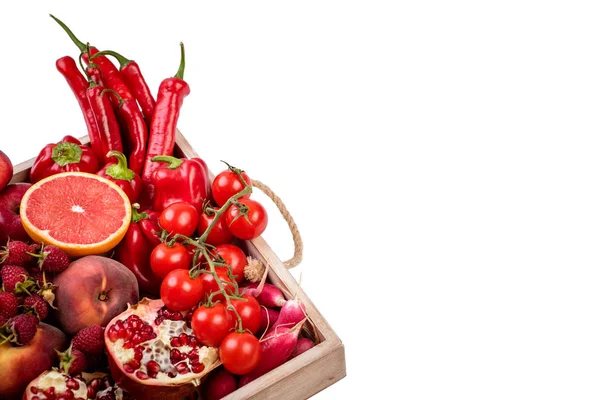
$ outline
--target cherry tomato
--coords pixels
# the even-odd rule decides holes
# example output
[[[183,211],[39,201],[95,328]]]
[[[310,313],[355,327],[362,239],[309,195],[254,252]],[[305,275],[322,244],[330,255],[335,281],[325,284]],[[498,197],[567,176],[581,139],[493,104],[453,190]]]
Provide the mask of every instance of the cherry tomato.
[[[205,289],[205,292],[207,296],[210,294],[219,290],[218,284],[215,280],[213,275],[209,273],[202,273],[199,277],[201,280]],[[224,288],[228,294],[234,293],[234,286],[232,285],[226,270],[221,268],[216,268],[217,275],[223,283]],[[213,301],[225,301],[225,297],[221,294],[213,296]]]
[[[248,209],[247,216],[240,215],[240,210],[236,205],[232,205],[227,211],[225,215],[226,220],[226,224],[232,234],[236,237],[245,240],[251,240],[261,235],[266,228],[268,221],[266,210],[261,204],[254,200],[250,199],[243,199],[238,202],[246,205]]]
[[[170,272],[176,269],[190,269],[192,258],[187,248],[180,243],[176,242],[171,248],[167,244],[162,243],[155,247],[150,256],[150,265],[153,272],[158,277],[163,278]]]
[[[227,335],[221,343],[219,350],[220,359],[225,369],[234,374],[241,375],[251,372],[259,364],[261,357],[261,347],[258,339],[249,332],[240,333],[238,332],[232,332]]]
[[[167,274],[161,283],[160,294],[162,300],[168,309],[174,311],[186,311],[197,305],[201,300],[204,294],[204,289],[201,281],[198,277],[191,278],[187,269],[176,269]]]
[[[179,234],[186,236],[191,236],[195,231],[198,225],[199,216],[195,207],[190,204],[183,202],[179,202],[170,205],[161,212],[159,219],[160,226],[167,231],[170,235]]]
[[[215,202],[220,206],[224,205],[230,197],[238,193],[244,189],[244,185],[241,181],[236,173],[228,169],[218,174],[214,179],[212,185],[212,195]],[[252,186],[252,182],[249,176],[244,171],[241,174],[246,183],[250,186]],[[242,198],[250,198],[250,193],[241,197]]]
[[[242,282],[244,279],[244,269],[247,264],[247,259],[245,254],[242,249],[237,246],[230,244],[223,244],[218,246],[213,250],[212,254],[217,254],[231,267],[232,273],[238,283]],[[222,269],[226,270],[227,267],[217,267],[217,270]]]
[[[243,329],[248,329],[254,334],[258,333],[261,323],[261,306],[255,298],[256,297],[246,294],[240,299],[231,299],[232,306],[236,309],[242,320]],[[235,321],[237,317],[233,311],[230,311]]]
[[[192,314],[191,326],[197,339],[204,345],[212,347],[218,347],[223,339],[234,327],[235,321],[232,315],[223,303],[219,302],[210,307],[202,305]]]
[[[215,246],[226,243],[230,243],[234,238],[225,223],[225,216],[223,215],[219,219],[215,225],[211,230],[206,240],[206,243],[211,244]],[[199,217],[198,231],[201,236],[210,225],[214,219],[215,214],[209,216],[204,211]],[[218,208],[213,209],[218,212],[219,208]]]

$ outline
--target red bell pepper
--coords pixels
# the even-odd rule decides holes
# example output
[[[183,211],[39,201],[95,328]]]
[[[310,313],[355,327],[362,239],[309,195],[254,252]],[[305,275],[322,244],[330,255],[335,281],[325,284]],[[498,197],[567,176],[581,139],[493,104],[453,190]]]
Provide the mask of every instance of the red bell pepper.
[[[154,187],[154,210],[159,212],[171,204],[179,202],[186,202],[194,206],[200,214],[203,209],[203,203],[210,195],[210,180],[207,166],[203,160],[199,158],[185,159],[180,159],[170,156],[161,155],[152,158],[150,162],[161,162],[168,163],[168,165],[159,166],[152,175],[152,183]]]
[[[109,151],[106,156],[107,158],[114,157],[117,159],[117,163],[111,162],[101,169],[97,174],[114,182],[126,193],[131,203],[136,203],[142,189],[142,181],[139,175],[127,167],[127,159],[123,153],[116,151]]]
[[[115,258],[133,272],[137,279],[140,290],[148,294],[155,295],[159,295],[160,289],[161,279],[154,274],[150,266],[150,256],[155,246],[160,243],[160,228],[158,224],[158,213],[154,212],[138,212],[136,208],[132,208],[132,219],[126,235],[116,248],[115,254]]]
[[[71,136],[65,136],[60,142],[46,145],[39,154],[34,163],[31,169],[30,176],[32,184],[48,177],[63,172],[81,172],[96,173],[100,167],[99,162],[95,154],[91,148],[83,145],[79,140]]]

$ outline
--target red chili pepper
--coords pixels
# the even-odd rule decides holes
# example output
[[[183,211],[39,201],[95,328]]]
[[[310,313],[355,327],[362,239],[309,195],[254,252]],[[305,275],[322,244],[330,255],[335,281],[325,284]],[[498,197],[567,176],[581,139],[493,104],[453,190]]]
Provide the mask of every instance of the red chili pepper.
[[[123,153],[116,151],[111,151],[107,153],[107,158],[115,157],[118,162],[112,162],[103,167],[97,174],[114,182],[126,193],[131,203],[137,202],[139,196],[142,188],[142,181],[138,174],[127,167],[127,160]]]
[[[154,172],[152,179],[152,183],[154,187],[154,210],[160,212],[169,205],[178,202],[186,202],[193,205],[201,214],[204,200],[208,198],[210,194],[210,180],[207,167],[204,161],[199,158],[185,159],[180,159],[170,156],[157,156],[152,158],[152,162],[165,162],[169,165],[161,166]]]
[[[123,102],[118,110],[118,114],[125,123],[127,129],[128,147],[131,152],[129,155],[129,160],[130,168],[140,175],[144,166],[145,156],[148,139],[148,133],[146,124],[134,98],[118,70],[106,56],[99,56],[93,60],[99,70],[102,81],[105,87],[113,90],[119,95]],[[51,15],[52,18],[60,25],[83,54],[83,61],[89,62],[88,52],[92,57],[99,52],[95,47],[90,47],[75,37],[72,31],[61,21]]]
[[[86,95],[88,86],[88,82],[79,70],[74,59],[68,56],[64,56],[56,61],[57,70],[61,73],[66,80],[75,96],[83,113],[88,132],[88,135],[92,149],[96,155],[101,161],[106,153],[102,144],[102,140],[99,128],[93,111]]]
[[[107,89],[92,82],[87,90],[87,97],[97,123],[100,133],[103,145],[103,150],[102,159],[106,164],[109,160],[108,151],[114,151],[123,152],[121,140],[119,124],[111,104],[109,97],[104,93]]]
[[[160,230],[157,222],[153,228],[151,223],[148,212],[139,213],[134,207],[132,210],[132,219],[127,232],[125,236],[116,249],[115,258],[131,270],[136,277],[141,291],[154,295],[159,295],[160,289],[161,279],[153,274],[150,264],[150,256],[155,246],[155,242],[148,239],[148,235],[152,235],[160,244],[160,240],[151,232],[146,232],[149,228],[159,232]]]
[[[183,80],[183,76],[185,67],[185,55],[183,43],[180,43],[181,49],[181,59],[179,69],[175,77],[163,80],[159,88],[156,105],[150,128],[150,134],[148,148],[145,165],[142,177],[146,181],[151,180],[154,172],[158,168],[157,164],[151,162],[152,158],[159,155],[164,155],[171,156],[173,153],[177,129],[177,123],[184,98],[190,93],[189,85]]]
[[[98,160],[91,148],[82,145],[79,140],[71,136],[65,136],[59,143],[46,145],[39,154],[32,167],[30,173],[31,182],[34,183],[49,176],[64,172],[81,172],[96,173],[99,168]]]
[[[120,73],[141,108],[147,125],[150,125],[155,107],[155,100],[151,93],[150,89],[141,72],[139,65],[134,61],[128,59],[116,52],[109,50],[105,50],[95,54],[92,58],[94,60],[100,56],[110,55],[116,58],[120,65]]]

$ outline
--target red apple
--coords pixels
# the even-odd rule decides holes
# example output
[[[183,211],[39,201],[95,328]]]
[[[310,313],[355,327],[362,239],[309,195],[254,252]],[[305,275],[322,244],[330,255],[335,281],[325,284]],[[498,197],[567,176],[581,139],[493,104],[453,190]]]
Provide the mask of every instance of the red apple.
[[[6,154],[0,150],[0,191],[6,187],[10,181],[12,177],[13,173],[13,168],[12,164],[10,160]]]
[[[6,186],[0,193],[0,245],[5,245],[8,239],[24,241],[28,241],[29,238],[22,225],[19,211],[21,199],[31,184],[27,183],[16,183]]]
[[[0,345],[0,393],[0,399],[21,399],[21,396],[27,385],[35,378],[44,371],[49,369],[54,366],[58,356],[55,350],[65,350],[67,343],[65,335],[58,329],[50,325],[40,322],[36,334],[31,342],[24,346],[13,346],[8,343]]]
[[[104,257],[92,255],[84,257],[72,262],[68,268],[54,279],[53,283],[57,285],[55,302],[59,322],[65,333],[73,335],[83,328],[96,324],[105,326],[115,317],[127,309],[128,304],[136,304],[139,299],[138,284],[135,275],[126,267],[117,261]]]

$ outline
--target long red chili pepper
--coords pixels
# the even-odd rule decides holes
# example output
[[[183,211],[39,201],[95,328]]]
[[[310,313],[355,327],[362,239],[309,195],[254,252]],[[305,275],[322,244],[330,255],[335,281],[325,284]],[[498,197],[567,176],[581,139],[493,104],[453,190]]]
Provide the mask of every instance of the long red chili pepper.
[[[121,152],[123,151],[118,121],[114,112],[108,95],[104,93],[107,89],[92,82],[87,90],[87,97],[95,117],[99,129],[103,144],[103,154],[101,159],[106,163],[110,161],[110,157],[106,154],[110,151],[116,151]]]
[[[127,128],[128,147],[130,151],[129,158],[129,167],[136,173],[141,174],[144,166],[145,156],[148,138],[148,131],[142,114],[136,104],[135,99],[117,69],[106,56],[99,56],[93,60],[99,70],[102,81],[105,87],[114,90],[120,97],[123,101],[122,106],[118,109],[118,113]],[[61,21],[51,15],[52,18],[60,25],[83,54],[83,61],[89,62],[88,52],[92,57],[99,52],[95,47],[90,47],[75,37],[72,31]]]
[[[80,72],[75,61],[72,57],[66,56],[56,60],[57,70],[61,73],[68,83],[76,98],[83,113],[88,132],[88,136],[93,150],[99,160],[104,159],[105,152],[103,146],[100,131],[95,118],[94,113],[86,95],[88,86],[88,82]]]
[[[134,61],[128,59],[116,52],[109,50],[105,50],[95,54],[95,55],[90,58],[94,61],[97,57],[109,55],[115,57],[120,65],[120,72],[141,108],[147,125],[150,125],[156,102],[141,72],[139,65]]]
[[[181,51],[181,59],[179,69],[173,78],[168,78],[163,80],[159,88],[155,109],[150,128],[150,134],[149,143],[145,166],[142,177],[145,181],[150,181],[154,172],[159,166],[159,164],[150,160],[157,155],[164,155],[171,156],[173,153],[177,129],[177,123],[184,98],[190,93],[190,87],[183,79],[185,64],[185,53],[183,43],[180,43]]]

